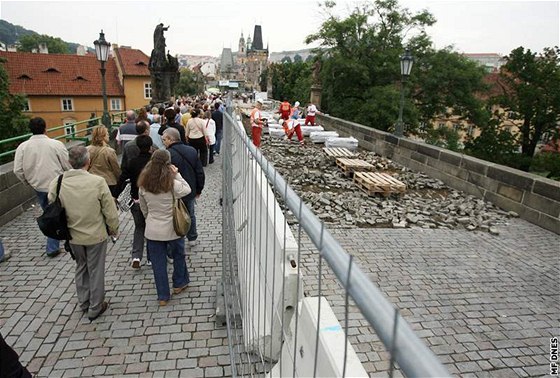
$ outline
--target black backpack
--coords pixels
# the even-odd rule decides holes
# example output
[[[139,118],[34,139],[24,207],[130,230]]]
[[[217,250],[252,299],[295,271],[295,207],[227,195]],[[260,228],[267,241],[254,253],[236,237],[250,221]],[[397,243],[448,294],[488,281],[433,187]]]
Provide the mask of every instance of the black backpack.
[[[71,240],[71,236],[68,227],[65,209],[62,207],[59,195],[63,175],[59,175],[56,192],[56,199],[51,203],[46,206],[42,215],[37,218],[38,225],[43,234],[48,237],[59,240]]]

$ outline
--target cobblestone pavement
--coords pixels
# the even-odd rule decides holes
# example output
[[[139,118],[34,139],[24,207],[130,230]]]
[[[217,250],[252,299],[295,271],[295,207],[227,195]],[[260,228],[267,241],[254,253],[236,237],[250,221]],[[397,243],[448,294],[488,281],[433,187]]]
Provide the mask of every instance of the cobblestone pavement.
[[[560,336],[560,314],[558,265],[560,261],[560,237],[520,219],[512,219],[509,224],[500,226],[500,235],[496,236],[481,232],[423,229],[334,229],[332,233],[345,249],[356,258],[363,270],[399,310],[401,314],[444,364],[453,375],[484,377],[540,377],[549,375],[550,337]],[[365,368],[371,376],[387,375],[389,354],[365,321],[357,308],[352,306],[349,311],[349,338]],[[323,295],[327,297],[340,322],[344,325],[344,291],[330,269],[324,269],[322,276]],[[303,243],[308,247],[301,257],[306,295],[318,295],[318,259],[307,241]]]
[[[41,213],[38,207],[29,210],[0,229],[0,235],[7,250],[12,251],[12,259],[0,265],[0,331],[7,341],[20,355],[22,363],[32,372],[42,377],[84,377],[96,375],[109,376],[131,375],[146,377],[222,377],[230,374],[226,329],[214,325],[216,279],[221,273],[221,209],[219,202],[221,191],[221,157],[206,169],[206,186],[197,205],[197,218],[200,244],[188,250],[187,264],[192,280],[187,291],[173,297],[166,307],[159,308],[151,267],[143,265],[139,271],[132,270],[130,263],[133,223],[130,213],[121,214],[121,237],[114,246],[109,243],[106,265],[106,293],[110,306],[106,313],[92,323],[78,309],[73,278],[75,264],[67,253],[50,260],[43,254],[46,239],[42,236],[35,222],[35,217]]]
[[[153,377],[194,376],[218,377],[230,375],[226,329],[216,327],[213,317],[216,278],[220,276],[221,210],[219,205],[221,174],[218,162],[207,168],[207,185],[197,207],[201,243],[187,254],[192,283],[187,292],[174,296],[166,308],[158,308],[151,269],[145,266],[135,272],[130,268],[129,253],[133,223],[129,214],[122,215],[121,238],[108,250],[106,288],[110,306],[106,314],[91,323],[78,311],[73,280],[74,265],[69,256],[64,255],[51,260],[42,255],[45,243],[34,221],[40,210],[32,209],[0,229],[5,246],[13,253],[12,260],[0,265],[0,331],[21,356],[22,362],[40,376],[59,376],[124,375]],[[398,308],[403,316],[437,355],[453,375],[483,377],[548,376],[549,338],[560,335],[560,308],[558,292],[558,265],[560,261],[560,237],[519,219],[512,219],[509,224],[500,226],[500,236],[481,232],[421,229],[333,229],[332,233],[357,260],[362,268]],[[388,353],[353,305],[349,317],[349,338],[365,368],[373,376],[385,376],[388,369]],[[344,291],[328,268],[324,268],[322,287],[340,322],[344,324]],[[317,253],[304,241],[302,264],[306,294],[317,295]]]

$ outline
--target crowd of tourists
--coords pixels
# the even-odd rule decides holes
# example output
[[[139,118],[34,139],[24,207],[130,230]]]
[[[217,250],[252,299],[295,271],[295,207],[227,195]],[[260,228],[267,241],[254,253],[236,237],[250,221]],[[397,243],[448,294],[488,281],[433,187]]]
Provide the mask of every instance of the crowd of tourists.
[[[105,297],[105,259],[109,236],[115,241],[119,234],[119,211],[130,211],[134,224],[132,239],[130,265],[132,269],[140,269],[143,264],[152,267],[159,306],[165,306],[171,298],[167,269],[168,261],[173,263],[172,292],[178,294],[185,290],[190,281],[186,258],[186,248],[195,246],[198,242],[196,200],[202,194],[205,184],[204,166],[214,163],[214,156],[220,154],[223,131],[223,119],[224,105],[219,97],[199,98],[182,98],[172,101],[172,106],[148,107],[135,111],[126,111],[126,120],[118,129],[116,140],[122,155],[120,163],[116,152],[109,144],[109,131],[103,126],[91,127],[91,145],[77,146],[67,150],[64,144],[47,136],[47,125],[41,117],[32,118],[29,123],[31,138],[17,147],[14,163],[14,175],[34,189],[42,210],[58,200],[65,211],[70,240],[65,246],[76,261],[75,282],[79,307],[92,322],[106,311],[109,305]],[[180,236],[174,223],[176,209],[182,205],[177,200],[182,201],[188,211],[190,229]],[[53,258],[61,253],[60,239],[47,237],[46,256]],[[121,198],[130,198],[124,204]]]

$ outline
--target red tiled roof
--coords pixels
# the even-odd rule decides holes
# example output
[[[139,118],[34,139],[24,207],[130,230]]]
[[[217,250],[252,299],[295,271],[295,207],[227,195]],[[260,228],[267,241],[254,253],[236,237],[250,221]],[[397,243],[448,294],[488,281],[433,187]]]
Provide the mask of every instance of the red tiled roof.
[[[123,47],[114,48],[115,55],[121,64],[124,76],[151,76],[148,68],[149,58],[146,54],[144,54],[141,50]]]
[[[100,65],[95,56],[89,55],[84,56],[64,54],[47,54],[0,51],[0,57],[6,59],[4,66],[8,74],[9,86],[10,93],[33,95],[95,96],[100,96],[102,92]],[[106,65],[106,78],[107,96],[124,96],[124,90],[119,81],[117,69],[114,59],[109,59]]]

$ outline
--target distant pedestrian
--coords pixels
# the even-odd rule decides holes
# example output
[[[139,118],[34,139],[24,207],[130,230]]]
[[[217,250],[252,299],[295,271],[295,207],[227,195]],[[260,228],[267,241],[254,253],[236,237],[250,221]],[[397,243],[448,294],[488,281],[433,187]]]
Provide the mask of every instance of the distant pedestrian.
[[[216,142],[214,148],[214,154],[220,154],[221,148],[221,143],[223,136],[223,113],[220,109],[221,103],[217,101],[214,105],[214,110],[211,116],[214,121],[216,125],[216,134],[215,132]]]
[[[206,122],[200,117],[202,110],[198,109],[194,109],[191,113],[191,119],[188,121],[186,129],[188,144],[196,149],[200,160],[203,166],[206,166],[208,162],[208,138],[207,131],[205,127]]]
[[[204,114],[203,120],[205,121],[205,127],[207,135],[208,145],[208,163],[211,164],[214,162],[214,149],[216,142],[216,124],[212,117],[212,113],[208,109]]]
[[[129,109],[126,113],[126,122],[120,125],[116,137],[116,139],[119,145],[123,148],[129,142],[127,141],[133,140],[136,136],[136,128],[135,130],[136,123],[135,121],[137,117],[135,111]]]
[[[115,150],[108,145],[109,139],[109,134],[105,126],[98,126],[93,129],[91,145],[87,147],[90,157],[90,161],[89,172],[104,178],[113,196],[116,197],[117,187],[117,182],[121,172]]]
[[[173,258],[173,293],[178,294],[186,288],[190,281],[185,259],[185,246],[184,237],[177,235],[173,225],[173,211],[174,203],[173,198],[178,199],[192,193],[189,185],[178,172],[177,166],[171,165],[170,152],[163,150],[156,150],[138,179],[140,206],[146,221],[145,235],[152,264],[159,306],[166,306],[170,298],[170,291],[167,270],[167,253],[169,249]]]
[[[46,124],[43,118],[38,117],[30,119],[29,127],[33,135],[29,140],[22,143],[18,146],[15,154],[13,171],[17,178],[23,182],[28,184],[35,190],[40,206],[44,210],[48,203],[47,196],[50,182],[65,171],[71,169],[68,159],[68,151],[62,142],[48,138],[47,133]],[[56,257],[60,252],[59,245],[59,240],[47,238],[46,253],[48,257]]]
[[[165,149],[165,145],[164,147],[159,130],[161,126],[160,122],[161,118],[158,114],[154,114],[153,116],[152,114],[153,122],[150,126],[150,130],[149,134],[152,140],[154,148],[163,149]]]
[[[76,260],[75,282],[79,306],[83,312],[87,312],[88,318],[93,321],[106,311],[108,304],[105,300],[105,259],[108,235],[117,235],[118,229],[118,215],[115,203],[107,185],[103,178],[89,173],[90,156],[85,146],[78,146],[71,149],[69,153],[69,159],[72,169],[63,175],[59,197],[62,205],[65,209],[68,222],[68,227],[72,238],[70,245]],[[58,180],[56,178],[50,182],[48,197],[50,202],[55,200]]]

